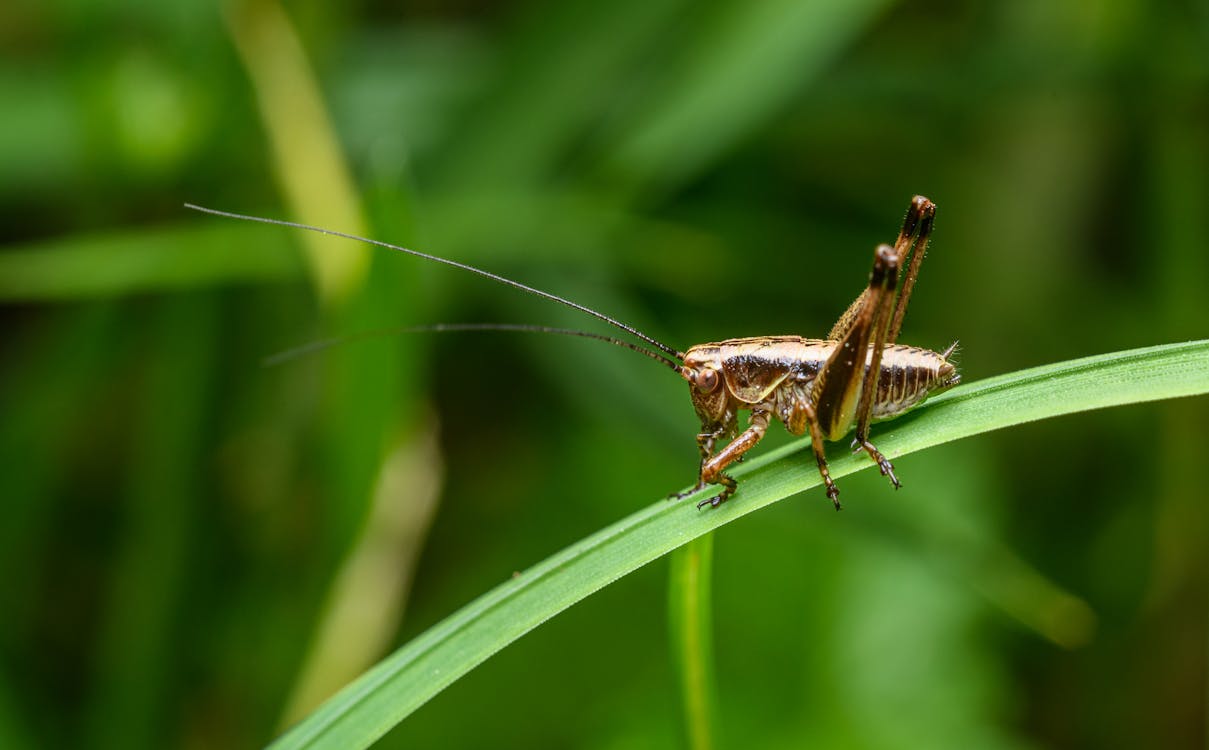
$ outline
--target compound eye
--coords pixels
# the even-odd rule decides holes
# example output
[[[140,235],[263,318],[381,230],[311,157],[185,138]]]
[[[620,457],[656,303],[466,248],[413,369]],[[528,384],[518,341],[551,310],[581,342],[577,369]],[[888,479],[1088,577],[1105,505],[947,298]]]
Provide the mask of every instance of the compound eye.
[[[705,369],[698,372],[695,377],[695,384],[699,390],[705,393],[711,392],[717,388],[719,381],[718,372],[712,369]]]

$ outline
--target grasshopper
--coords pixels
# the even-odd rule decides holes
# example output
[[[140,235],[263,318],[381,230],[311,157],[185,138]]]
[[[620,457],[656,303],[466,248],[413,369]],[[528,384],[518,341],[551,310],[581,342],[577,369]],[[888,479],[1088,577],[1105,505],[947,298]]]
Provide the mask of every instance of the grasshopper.
[[[616,319],[570,300],[462,263],[372,239],[293,222],[227,212],[186,204],[187,208],[224,217],[296,228],[371,244],[465,270],[589,314],[656,348],[657,352],[634,343],[602,334],[541,326],[506,324],[448,324],[409,329],[435,331],[464,330],[508,330],[561,334],[597,339],[638,352],[669,367],[689,383],[691,400],[702,425],[696,437],[700,458],[698,481],[694,487],[668,497],[680,499],[696,493],[711,485],[720,485],[721,492],[698,503],[697,508],[718,507],[734,495],[739,484],[724,469],[739,460],[762,439],[772,419],[780,420],[792,435],[809,435],[814,456],[829,499],[839,511],[839,490],[829,473],[823,442],[841,440],[855,426],[852,452],[866,452],[896,489],[902,487],[889,460],[868,440],[871,422],[895,418],[923,402],[929,396],[961,382],[950,358],[956,349],[956,342],[941,353],[895,343],[931,235],[936,207],[925,197],[915,196],[894,245],[877,246],[868,285],[841,316],[824,340],[791,335],[750,337],[697,345],[683,353]],[[750,411],[747,428],[738,432],[738,412]],[[729,439],[725,447],[715,450],[721,439]],[[899,285],[900,270],[906,266],[906,275]]]

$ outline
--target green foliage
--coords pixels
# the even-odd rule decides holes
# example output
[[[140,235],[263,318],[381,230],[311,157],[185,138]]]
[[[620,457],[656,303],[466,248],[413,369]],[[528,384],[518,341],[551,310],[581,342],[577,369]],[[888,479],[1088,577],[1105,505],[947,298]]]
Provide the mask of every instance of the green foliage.
[[[1203,745],[1209,513],[1201,475],[1209,398],[1187,398],[1044,420],[919,452],[943,436],[1071,410],[1175,395],[1159,388],[1198,371],[1159,370],[1199,351],[1194,344],[1034,381],[1027,367],[1209,335],[1209,174],[1204,11],[1194,3],[944,3],[637,0],[448,4],[13,2],[0,11],[0,212],[0,747],[262,747],[395,649],[424,642],[468,602],[502,582],[526,594],[534,564],[637,513],[686,536],[653,538],[629,565],[748,512],[712,537],[712,649],[686,647],[692,628],[668,629],[695,606],[659,563],[634,570],[478,665],[381,738],[380,747],[681,747],[685,687],[710,706],[714,746],[855,748]],[[680,347],[738,335],[825,332],[863,284],[875,244],[891,239],[913,193],[939,204],[935,237],[903,331],[903,342],[940,350],[959,337],[964,388],[880,429],[906,487],[893,493],[874,471],[844,477],[842,515],[815,492],[750,513],[763,502],[803,491],[815,476],[783,434],[770,434],[745,467],[744,494],[714,515],[648,502],[692,480],[696,424],[682,384],[645,360],[589,341],[467,333],[371,340],[263,369],[262,357],[314,340],[388,327],[487,321],[591,328],[595,321],[448,268],[182,211],[183,202],[336,226],[480,266],[592,306]],[[493,649],[584,591],[565,588],[475,646]],[[714,681],[681,681],[677,665],[712,654]],[[570,569],[616,578],[623,566]]]

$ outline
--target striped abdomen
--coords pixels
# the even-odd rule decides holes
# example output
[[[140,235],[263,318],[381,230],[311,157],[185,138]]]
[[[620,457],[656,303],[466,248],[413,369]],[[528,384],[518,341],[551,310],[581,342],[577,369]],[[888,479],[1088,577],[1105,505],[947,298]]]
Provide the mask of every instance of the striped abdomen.
[[[957,384],[961,380],[953,365],[942,354],[921,348],[899,345],[885,347],[882,357],[877,391],[872,410],[872,419],[885,419],[897,416],[922,402],[928,395]]]

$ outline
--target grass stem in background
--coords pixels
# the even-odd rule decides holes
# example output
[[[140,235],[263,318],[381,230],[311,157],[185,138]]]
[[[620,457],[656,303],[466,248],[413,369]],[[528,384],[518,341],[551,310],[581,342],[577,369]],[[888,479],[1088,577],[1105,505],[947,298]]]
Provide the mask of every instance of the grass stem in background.
[[[680,683],[688,745],[693,750],[710,750],[718,745],[716,738],[716,698],[713,663],[712,582],[713,535],[707,533],[675,551],[670,556],[669,619],[673,659],[676,665]]]

